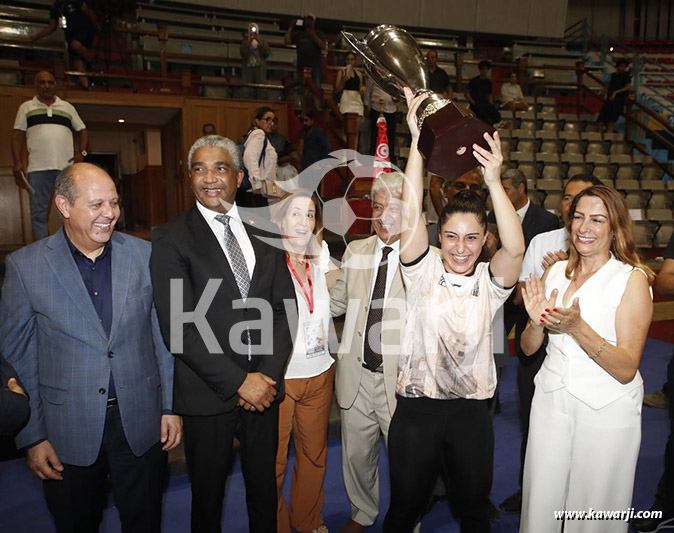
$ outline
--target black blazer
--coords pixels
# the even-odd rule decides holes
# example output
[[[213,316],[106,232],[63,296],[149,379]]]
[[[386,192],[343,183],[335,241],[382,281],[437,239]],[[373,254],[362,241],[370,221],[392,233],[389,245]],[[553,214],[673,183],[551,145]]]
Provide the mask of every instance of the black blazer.
[[[532,239],[538,234],[554,230],[560,228],[559,220],[556,215],[537,205],[531,202],[522,222],[522,227],[525,240],[525,249],[528,247]]]
[[[24,388],[19,379],[18,375],[10,364],[0,354],[0,435],[7,435],[15,433],[27,420],[30,412],[29,403],[28,399],[24,396],[9,390],[7,387],[9,379],[15,378],[20,387]]]
[[[560,227],[558,217],[554,214],[539,206],[531,200],[529,207],[522,222],[522,226],[525,242],[525,249],[528,247],[533,237],[541,233],[554,230]],[[488,223],[492,224],[496,223],[494,210],[488,214]]]
[[[290,277],[283,251],[264,243],[260,238],[269,235],[244,223],[256,255],[256,265],[252,275],[246,309],[234,309],[232,303],[241,298],[233,273],[220,244],[196,206],[154,231],[150,264],[155,303],[163,338],[175,357],[174,396],[173,410],[178,414],[191,415],[212,415],[231,411],[236,407],[238,399],[237,391],[249,372],[261,372],[275,380],[279,391],[277,399],[282,397],[283,375],[287,361],[292,352],[293,339],[286,315],[285,305],[293,306],[297,315],[294,286]],[[265,319],[251,299],[263,299],[271,305],[273,320],[262,332],[265,341],[272,343],[264,354],[254,354],[249,362],[246,353],[238,354],[230,347],[229,336],[233,325]],[[176,327],[177,331],[171,330],[171,280],[181,280],[183,296],[175,301],[183,308],[173,313],[195,311],[209,280],[215,280],[219,285],[205,314],[206,320],[220,348],[220,353],[210,353],[202,335],[209,335],[208,327],[200,332],[195,322],[187,322]],[[252,344],[260,344],[261,333],[251,323]],[[203,296],[202,305],[207,304],[209,297]]]

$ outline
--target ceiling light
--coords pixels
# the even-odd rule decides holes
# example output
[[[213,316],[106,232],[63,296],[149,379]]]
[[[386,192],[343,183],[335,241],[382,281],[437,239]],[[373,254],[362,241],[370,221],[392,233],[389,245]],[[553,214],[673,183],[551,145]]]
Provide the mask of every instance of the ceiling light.
[[[121,118],[120,117],[117,121],[119,122],[117,123],[124,123],[125,121],[125,119]]]

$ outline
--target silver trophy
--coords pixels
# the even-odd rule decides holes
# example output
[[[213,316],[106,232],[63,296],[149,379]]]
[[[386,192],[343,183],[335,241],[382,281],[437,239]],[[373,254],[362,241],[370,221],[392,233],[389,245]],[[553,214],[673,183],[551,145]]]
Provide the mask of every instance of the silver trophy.
[[[414,38],[404,29],[391,25],[382,24],[370,31],[363,41],[358,41],[350,32],[341,32],[351,47],[362,57],[365,70],[377,85],[394,98],[404,98],[403,87],[409,87],[415,95],[427,95],[416,111],[421,132],[418,144],[420,151],[425,158],[428,171],[448,179],[457,177],[479,165],[473,156],[472,144],[476,143],[488,149],[488,145],[482,136],[486,132],[493,134],[494,129],[451,101],[429,90],[429,75],[422,52]]]

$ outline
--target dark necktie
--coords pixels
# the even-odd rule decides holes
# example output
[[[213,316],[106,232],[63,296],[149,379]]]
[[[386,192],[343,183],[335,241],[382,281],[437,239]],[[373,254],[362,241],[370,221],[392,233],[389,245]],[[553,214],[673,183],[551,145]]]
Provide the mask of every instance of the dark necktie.
[[[366,324],[366,336],[363,353],[364,357],[364,364],[370,371],[376,371],[382,363],[381,344],[381,324],[383,316],[383,308],[386,286],[386,282],[388,263],[387,257],[393,249],[385,246],[382,250],[382,258],[378,268],[371,299]]]
[[[231,229],[230,224],[231,217],[228,215],[220,214],[215,217],[216,220],[224,225],[224,240],[226,249],[228,253],[231,268],[241,295],[243,299],[247,298],[250,286],[250,277],[245,259],[243,253],[237,240]]]
[[[228,215],[220,214],[215,217],[216,220],[224,225],[224,239],[225,247],[228,253],[229,262],[241,295],[243,299],[247,298],[250,286],[250,277],[244,256],[237,239],[233,233],[230,226],[231,217]],[[246,329],[246,334],[248,350],[248,360],[251,359],[252,350],[251,343],[252,345],[250,330]]]

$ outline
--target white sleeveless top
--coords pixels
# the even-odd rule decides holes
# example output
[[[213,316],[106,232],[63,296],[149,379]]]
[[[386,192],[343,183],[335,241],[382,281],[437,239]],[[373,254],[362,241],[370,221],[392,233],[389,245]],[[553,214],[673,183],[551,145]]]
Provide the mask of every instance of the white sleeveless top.
[[[592,359],[588,355],[569,334],[550,333],[546,358],[534,381],[536,386],[541,388],[545,392],[566,388],[569,393],[597,411],[637,388],[642,387],[643,381],[638,371],[632,381],[623,385]],[[615,346],[617,342],[615,323],[617,309],[621,302],[629,278],[634,270],[643,271],[616,260],[612,254],[610,259],[581,286],[568,300],[567,307],[578,297],[582,317],[590,327],[609,343]],[[558,288],[557,306],[561,306],[564,295],[571,281],[564,276],[568,261],[560,261],[551,266],[545,285],[546,298],[549,298],[553,289]]]

